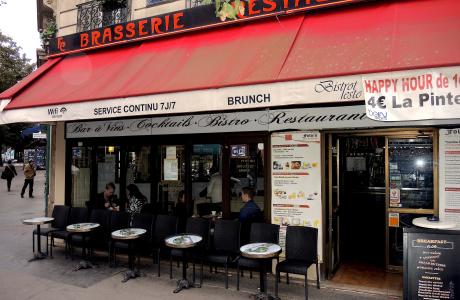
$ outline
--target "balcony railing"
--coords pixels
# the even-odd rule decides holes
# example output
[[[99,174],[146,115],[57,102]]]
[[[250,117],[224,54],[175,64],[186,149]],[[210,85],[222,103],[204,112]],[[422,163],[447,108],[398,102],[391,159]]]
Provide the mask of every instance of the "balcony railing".
[[[105,5],[100,1],[92,1],[77,5],[78,12],[77,17],[77,32],[87,31],[93,29],[107,26],[128,21],[130,18],[130,13],[129,0],[125,4],[117,5]]]
[[[191,8],[203,5],[206,5],[211,3],[211,0],[186,0],[186,8]]]

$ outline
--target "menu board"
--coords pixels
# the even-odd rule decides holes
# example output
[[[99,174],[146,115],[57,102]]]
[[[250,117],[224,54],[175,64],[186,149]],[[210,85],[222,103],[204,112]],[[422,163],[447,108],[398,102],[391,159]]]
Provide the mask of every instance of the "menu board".
[[[460,245],[460,231],[446,230],[433,230],[414,228],[404,228],[404,299],[459,299],[460,295],[460,253],[459,249]]]
[[[441,129],[439,132],[439,212],[441,219],[454,222],[457,224],[457,228],[460,229],[460,172],[458,172],[460,165],[460,128],[455,129]]]
[[[291,225],[296,226],[308,226],[317,228],[321,232],[322,209],[321,200],[321,154],[320,133],[316,131],[305,132],[301,131],[294,132],[274,133],[271,138],[271,151],[272,163],[271,167],[272,179],[272,223],[280,225],[280,244],[284,250],[286,227]],[[319,259],[321,262],[322,256],[322,235],[318,235],[318,249]]]

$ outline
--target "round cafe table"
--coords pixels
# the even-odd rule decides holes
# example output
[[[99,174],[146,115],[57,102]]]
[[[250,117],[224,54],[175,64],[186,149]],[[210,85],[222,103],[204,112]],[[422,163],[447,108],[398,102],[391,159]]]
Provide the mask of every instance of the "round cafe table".
[[[254,295],[254,299],[276,299],[270,295],[266,291],[266,261],[277,257],[282,250],[280,246],[276,244],[268,243],[252,243],[242,246],[240,249],[242,256],[247,258],[256,259],[260,260],[260,264],[259,271],[260,271],[259,280],[260,290],[258,294]]]
[[[183,251],[182,260],[183,258],[182,265],[182,279],[177,282],[177,287],[174,291],[174,293],[179,293],[182,289],[186,289],[194,287],[200,287],[191,282],[187,278],[187,273],[186,269],[187,263],[187,255],[186,250],[194,247],[202,241],[202,237],[198,235],[192,234],[180,234],[165,238],[165,245],[171,248],[182,249]]]
[[[456,225],[454,222],[446,221],[438,220],[440,221],[430,221],[425,217],[419,217],[412,220],[413,225],[420,227],[434,229],[452,229],[456,227]]]
[[[77,270],[84,269],[92,268],[95,266],[89,260],[89,255],[87,255],[87,248],[89,248],[87,244],[87,235],[92,232],[96,229],[100,227],[100,224],[96,223],[75,223],[77,224],[72,224],[67,226],[66,229],[68,232],[81,234],[82,236],[83,248],[82,247],[83,255],[83,260],[81,261],[75,266],[74,271],[79,271]]]
[[[34,254],[34,257],[29,260],[30,261],[39,260],[45,258],[47,255],[41,251],[41,238],[40,225],[49,224],[55,219],[51,217],[38,217],[36,218],[26,219],[22,221],[24,223],[22,224],[31,225],[36,225],[37,227],[37,250]]]
[[[125,228],[112,232],[111,236],[113,239],[125,241],[128,243],[128,258],[129,270],[124,273],[122,282],[126,282],[131,279],[141,276],[139,270],[135,268],[135,262],[134,255],[133,242],[139,238],[146,233],[146,230],[141,228]]]

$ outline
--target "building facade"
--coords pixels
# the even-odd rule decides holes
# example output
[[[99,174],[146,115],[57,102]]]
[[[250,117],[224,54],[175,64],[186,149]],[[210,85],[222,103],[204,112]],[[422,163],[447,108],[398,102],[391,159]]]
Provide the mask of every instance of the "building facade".
[[[247,1],[236,11],[215,8],[214,4],[177,1],[62,1],[44,1],[53,9],[58,30],[47,63],[23,82],[0,95],[3,122],[26,121],[47,122],[52,125],[50,203],[83,206],[110,182],[114,182],[120,202],[126,201],[126,185],[136,184],[147,198],[154,213],[171,213],[179,191],[185,191],[190,215],[220,210],[225,218],[235,218],[242,205],[238,196],[242,186],[252,186],[256,192],[255,200],[264,212],[266,220],[283,226],[298,225],[319,227],[320,233],[319,249],[323,278],[332,278],[344,266],[371,266],[382,272],[402,270],[402,228],[410,226],[415,217],[437,215],[460,222],[455,200],[456,184],[449,161],[455,160],[455,138],[460,117],[457,110],[460,72],[458,4],[455,0],[429,1],[318,1],[313,2]],[[219,177],[217,197],[209,183]]]

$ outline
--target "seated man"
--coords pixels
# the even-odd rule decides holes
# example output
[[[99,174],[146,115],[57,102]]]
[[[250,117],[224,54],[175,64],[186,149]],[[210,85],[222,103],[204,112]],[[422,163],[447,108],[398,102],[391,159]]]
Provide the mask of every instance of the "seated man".
[[[116,202],[116,196],[114,195],[115,189],[115,184],[112,182],[110,182],[106,184],[104,192],[98,193],[94,199],[90,201],[88,201],[88,207],[92,209],[103,209],[105,208],[111,210],[119,210],[119,206]]]
[[[244,187],[243,189],[242,187],[241,200],[246,204],[241,208],[240,212],[239,219],[241,223],[256,221],[261,215],[261,211],[259,207],[255,202],[253,199],[255,195],[254,189],[250,187]]]

